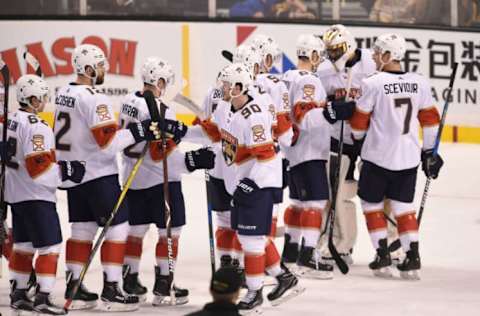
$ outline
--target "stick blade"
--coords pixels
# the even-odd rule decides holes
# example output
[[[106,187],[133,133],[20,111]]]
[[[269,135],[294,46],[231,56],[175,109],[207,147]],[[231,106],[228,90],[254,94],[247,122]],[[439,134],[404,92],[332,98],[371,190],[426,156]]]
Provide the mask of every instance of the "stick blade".
[[[329,238],[328,243],[328,248],[335,262],[342,274],[347,274],[349,271],[349,267],[341,257],[334,245],[333,243],[333,239],[331,238]]]
[[[40,64],[38,61],[30,52],[26,51],[25,53],[24,51],[23,57],[24,59],[27,63],[29,65],[34,69],[36,75],[42,77],[42,71],[40,65]]]
[[[223,50],[222,49],[221,54],[224,58],[230,62],[233,62],[233,55],[230,51],[226,50]]]
[[[206,118],[205,114],[201,108],[195,103],[190,99],[179,93],[178,92],[172,100],[173,101],[189,109],[190,110],[202,120]]]

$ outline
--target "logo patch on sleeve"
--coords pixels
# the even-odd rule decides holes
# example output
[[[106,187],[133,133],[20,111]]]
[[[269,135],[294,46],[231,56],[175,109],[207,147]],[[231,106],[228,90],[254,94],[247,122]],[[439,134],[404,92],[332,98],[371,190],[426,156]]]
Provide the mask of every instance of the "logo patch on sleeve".
[[[100,121],[107,121],[112,119],[107,106],[102,104],[103,105],[98,105],[96,109],[96,112],[98,116]]]
[[[303,88],[303,99],[309,101],[314,101],[315,90],[315,86],[310,84],[305,84]]]
[[[36,152],[40,152],[45,151],[44,135],[33,135],[32,139],[33,147],[33,151]]]
[[[253,139],[254,142],[259,142],[266,141],[265,130],[263,126],[261,125],[256,125],[252,127]]]

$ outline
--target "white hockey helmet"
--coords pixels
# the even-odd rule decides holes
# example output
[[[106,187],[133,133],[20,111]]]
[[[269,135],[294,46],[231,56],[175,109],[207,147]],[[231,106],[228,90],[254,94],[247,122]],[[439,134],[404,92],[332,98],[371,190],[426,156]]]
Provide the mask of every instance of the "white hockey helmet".
[[[297,57],[307,57],[314,64],[319,64],[323,59],[325,51],[325,46],[323,42],[319,37],[312,34],[302,34],[297,38],[296,49]],[[314,53],[316,52],[318,55],[318,60],[316,60]]]
[[[270,37],[266,35],[262,34],[257,34],[253,39],[252,44],[254,48],[258,51],[262,59],[262,66],[268,70],[272,68],[274,64],[279,62],[281,58],[282,53],[277,43]]]
[[[101,66],[105,67],[105,71],[108,71],[109,65],[103,50],[96,46],[91,44],[82,44],[74,49],[72,56],[72,64],[74,67],[76,73],[80,75],[85,75],[87,66],[91,67],[96,71],[100,65]]]
[[[355,51],[357,49],[357,45],[354,37],[348,29],[344,25],[340,24],[330,26],[324,33],[323,36],[323,40],[325,44],[327,55],[331,62],[335,65],[338,70],[344,69],[345,65],[349,58]]]
[[[246,65],[253,76],[255,75],[255,65],[258,65],[259,70],[261,66],[262,58],[258,50],[256,50],[253,46],[245,44],[240,44],[237,48],[234,53],[232,63],[242,63]]]
[[[229,66],[225,73],[225,81],[230,84],[230,94],[232,98],[236,97],[245,93],[248,89],[253,83],[253,78],[249,68],[243,63],[234,63]],[[238,83],[242,85],[242,89],[238,95],[232,95],[232,91]]]
[[[170,64],[166,61],[158,57],[149,57],[145,62],[142,67],[141,72],[142,79],[144,83],[152,85],[157,87],[158,80],[163,79],[166,86],[174,84],[175,80],[175,75],[173,70]]]
[[[374,51],[379,53],[383,55],[385,53],[390,52],[390,61],[400,61],[404,57],[406,50],[406,42],[404,38],[400,35],[392,33],[386,33],[388,34],[383,34],[378,37],[374,43],[373,48]]]
[[[36,75],[30,74],[21,76],[16,82],[16,86],[17,101],[22,104],[27,104],[25,105],[31,106],[31,97],[35,97],[41,102],[47,102],[49,97],[49,88],[47,84],[44,79]]]

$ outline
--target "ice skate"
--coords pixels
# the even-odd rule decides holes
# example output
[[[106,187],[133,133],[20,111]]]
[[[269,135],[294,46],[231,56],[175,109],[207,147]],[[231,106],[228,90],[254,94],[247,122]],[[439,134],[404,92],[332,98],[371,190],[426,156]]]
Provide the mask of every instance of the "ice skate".
[[[38,292],[35,296],[35,298],[33,306],[34,311],[38,314],[53,315],[66,315],[67,311],[62,307],[58,306],[54,304],[50,301],[50,298],[48,293]]]
[[[316,258],[316,254],[314,252],[315,249],[312,247],[302,247],[297,263],[298,268],[297,270],[300,276],[308,278],[321,279],[333,279],[333,266],[327,263],[323,263]]]
[[[106,281],[106,276],[104,273],[104,285],[103,290],[101,295],[101,299],[103,303],[102,309],[106,311],[110,311],[114,312],[119,311],[136,311],[139,307],[139,300],[137,296],[126,294],[122,292],[117,282],[110,282]]]
[[[32,269],[31,273],[30,274],[27,286],[28,286],[27,295],[29,298],[33,300],[34,297],[36,292],[37,283],[35,270]]]
[[[421,263],[418,250],[418,242],[410,242],[410,249],[407,253],[405,258],[403,262],[398,265],[397,267],[400,272],[400,276],[404,279],[409,280],[420,280],[419,271],[421,267]]]
[[[392,278],[392,272],[390,268],[392,264],[390,254],[388,250],[387,243],[387,239],[380,239],[379,242],[379,247],[376,251],[377,253],[374,260],[369,265],[369,269],[373,270],[373,274],[378,277],[385,278]]]
[[[282,262],[289,268],[293,267],[297,261],[299,254],[299,244],[297,243],[292,243],[291,241],[291,237],[289,234],[285,234],[285,240],[283,249],[282,254]]]
[[[33,309],[33,303],[27,295],[27,289],[16,289],[16,281],[11,281],[10,306],[12,310],[12,315],[17,315],[21,316],[26,315],[32,315]]]
[[[182,305],[188,303],[189,290],[180,288],[173,285],[172,288],[172,293],[170,293],[169,275],[160,275],[160,267],[156,266],[155,269],[155,282],[153,291],[154,297],[151,305],[157,306],[174,305]]]
[[[130,265],[123,265],[122,271],[123,283],[123,288],[124,292],[130,295],[134,295],[138,297],[140,302],[145,302],[146,298],[147,288],[141,284],[138,277],[138,273],[130,273]]]
[[[248,290],[244,297],[240,301],[237,305],[240,315],[258,315],[262,314],[261,306],[263,303],[263,287],[258,290]]]
[[[71,306],[70,304],[69,310],[78,310],[91,309],[97,306],[98,295],[95,293],[89,292],[87,288],[81,283],[74,297]],[[66,281],[67,281],[65,294],[64,297],[65,299],[69,299],[72,295],[75,286],[78,282],[78,280],[73,280],[73,276],[72,272],[68,271],[66,273]]]
[[[277,306],[299,295],[305,291],[305,288],[300,285],[297,277],[292,274],[288,269],[285,269],[284,272],[276,277],[277,283],[275,287],[267,296],[272,306]]]

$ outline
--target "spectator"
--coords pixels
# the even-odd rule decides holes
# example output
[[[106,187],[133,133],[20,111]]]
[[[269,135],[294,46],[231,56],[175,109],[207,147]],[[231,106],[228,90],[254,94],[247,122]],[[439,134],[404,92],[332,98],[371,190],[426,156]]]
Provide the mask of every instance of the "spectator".
[[[254,17],[258,18],[269,17],[273,16],[273,9],[274,5],[281,1],[279,0],[244,0],[233,5],[230,10],[230,16],[235,17]]]
[[[210,292],[213,298],[213,302],[206,304],[202,310],[186,315],[187,316],[235,316],[240,315],[236,303],[240,293],[240,289],[242,282],[241,277],[236,269],[228,267],[221,268],[215,272],[210,284]]]

